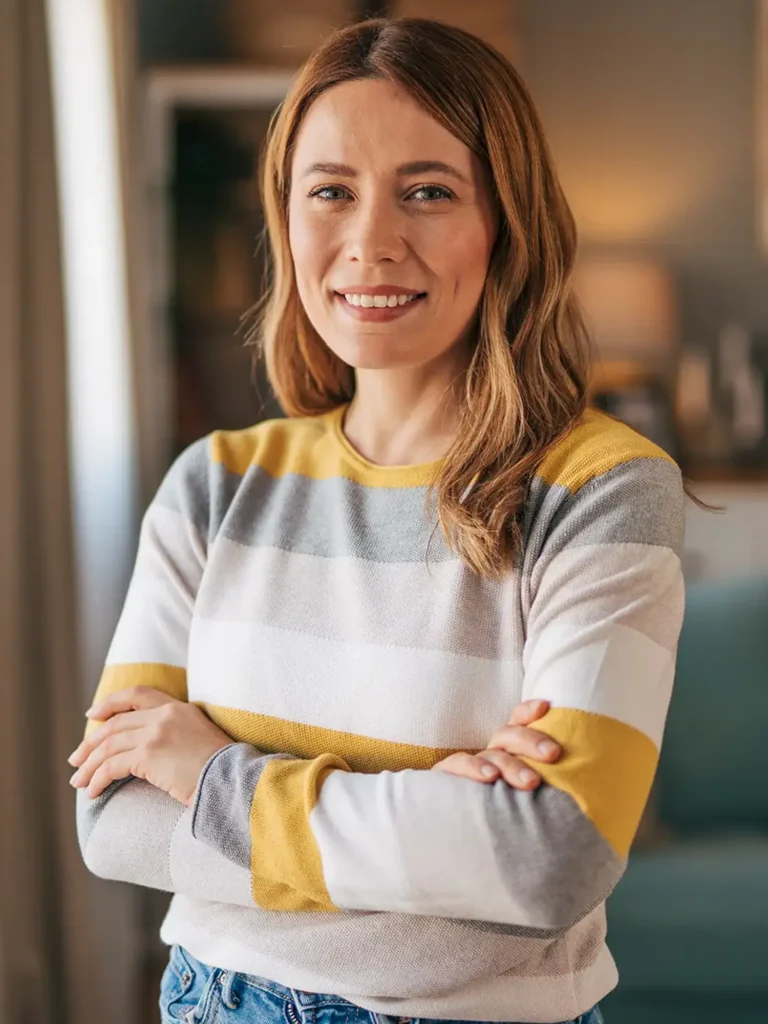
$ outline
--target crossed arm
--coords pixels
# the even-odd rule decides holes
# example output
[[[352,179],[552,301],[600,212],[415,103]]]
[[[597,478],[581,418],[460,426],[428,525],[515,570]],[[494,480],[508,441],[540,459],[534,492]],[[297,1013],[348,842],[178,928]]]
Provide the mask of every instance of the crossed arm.
[[[216,888],[208,897],[251,905],[253,893],[248,817],[258,779],[275,755],[262,756],[248,743],[232,743],[227,736],[198,775],[196,767],[188,778],[196,781],[189,797],[184,794],[185,764],[201,739],[204,745],[218,730],[199,709],[160,691],[141,687],[119,691],[98,705],[98,720],[109,719],[108,727],[89,732],[71,762],[83,766],[84,778],[78,782],[78,826],[84,858],[94,873],[164,889],[204,895],[211,878]],[[485,752],[451,754],[433,768],[489,785],[494,781],[529,792],[538,786],[540,777],[509,751],[518,752],[532,761],[555,762],[561,751],[546,735],[527,726],[548,712],[547,701],[533,700],[517,706],[510,722],[493,736]],[[131,759],[133,778],[116,751],[124,751]],[[111,782],[95,781],[104,770],[116,777]],[[114,849],[120,830],[127,840]],[[207,723],[200,732],[197,718]],[[97,797],[88,794],[101,788]]]
[[[83,854],[89,869],[102,876],[220,901],[273,909],[308,910],[387,910],[494,921],[545,930],[565,928],[611,888],[621,867],[602,839],[585,831],[578,842],[580,812],[565,794],[547,786],[538,793],[516,791],[503,779],[488,785],[433,771],[386,772],[370,775],[351,773],[341,760],[329,754],[308,762],[283,755],[261,755],[247,743],[232,743],[221,748],[207,763],[190,807],[141,778],[117,779],[95,800],[78,791],[78,823]],[[315,799],[314,816],[308,819],[304,808]],[[337,861],[328,860],[328,850],[337,851]]]
[[[524,657],[525,697],[546,699],[552,707],[536,725],[565,750],[558,763],[537,765],[545,784],[533,791],[517,791],[502,778],[489,785],[429,770],[354,772],[342,758],[329,754],[309,759],[258,751],[247,743],[226,743],[207,759],[189,807],[141,778],[117,779],[94,801],[78,792],[78,827],[85,862],[95,874],[208,899],[270,909],[393,911],[491,921],[548,932],[567,928],[608,893],[620,876],[653,778],[672,680],[683,598],[679,559],[670,545],[630,542],[596,548],[572,531],[557,538],[536,569]],[[203,549],[178,512],[151,506],[144,521],[137,565],[97,700],[138,682],[184,699],[184,657],[195,592],[204,567]],[[664,518],[668,511],[650,497],[644,515]],[[592,526],[601,513],[599,497],[585,522]]]

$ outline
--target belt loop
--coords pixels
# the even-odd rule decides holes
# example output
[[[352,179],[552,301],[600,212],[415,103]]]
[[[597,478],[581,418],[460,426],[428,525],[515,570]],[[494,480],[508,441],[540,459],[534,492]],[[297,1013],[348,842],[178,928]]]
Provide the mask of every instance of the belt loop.
[[[228,1009],[236,1009],[240,1004],[240,999],[233,991],[234,983],[236,979],[236,972],[230,971],[224,971],[220,978],[222,993],[221,1000]]]

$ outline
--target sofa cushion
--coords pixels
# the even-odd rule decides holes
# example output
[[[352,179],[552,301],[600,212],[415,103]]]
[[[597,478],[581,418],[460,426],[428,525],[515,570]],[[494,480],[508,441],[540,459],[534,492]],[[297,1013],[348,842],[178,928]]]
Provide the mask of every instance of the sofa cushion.
[[[658,851],[632,853],[627,872],[608,901],[608,943],[620,969],[620,990],[768,992],[768,834],[742,837],[678,841]]]
[[[721,826],[768,830],[768,792],[765,751],[768,734],[768,579],[737,579],[692,583],[686,587],[686,609],[678,653],[676,677],[656,785],[659,818],[676,833],[689,833]]]

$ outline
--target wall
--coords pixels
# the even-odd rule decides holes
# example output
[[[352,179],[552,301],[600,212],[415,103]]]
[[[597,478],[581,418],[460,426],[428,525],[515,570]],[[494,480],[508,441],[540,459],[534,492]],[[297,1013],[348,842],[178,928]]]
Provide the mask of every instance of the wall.
[[[142,64],[173,63],[204,63],[224,59],[225,48],[220,25],[221,18],[218,10],[222,5],[221,1],[209,0],[136,0],[138,16],[139,55]]]
[[[334,26],[345,24],[352,19],[363,5],[362,0],[136,0],[139,16],[139,53],[143,64],[207,63],[232,59],[282,66],[300,63]],[[371,0],[365,5],[368,10],[376,9],[376,0]],[[505,0],[487,0],[497,6]]]
[[[754,69],[756,9],[752,0],[519,0],[520,68],[539,106],[567,194],[579,221],[585,248],[596,246],[658,254],[672,268],[680,291],[683,337],[711,342],[721,322],[733,318],[752,327],[768,330],[768,265],[756,245]]]

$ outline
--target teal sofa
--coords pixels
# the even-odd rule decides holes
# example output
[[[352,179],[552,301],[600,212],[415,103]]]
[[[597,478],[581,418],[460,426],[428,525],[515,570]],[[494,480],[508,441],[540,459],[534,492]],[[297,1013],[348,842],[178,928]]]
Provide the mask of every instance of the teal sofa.
[[[768,579],[689,584],[672,701],[654,793],[658,819],[670,830],[667,839],[632,852],[627,872],[608,902],[608,941],[621,973],[618,989],[602,1003],[607,1024],[768,1024]]]

